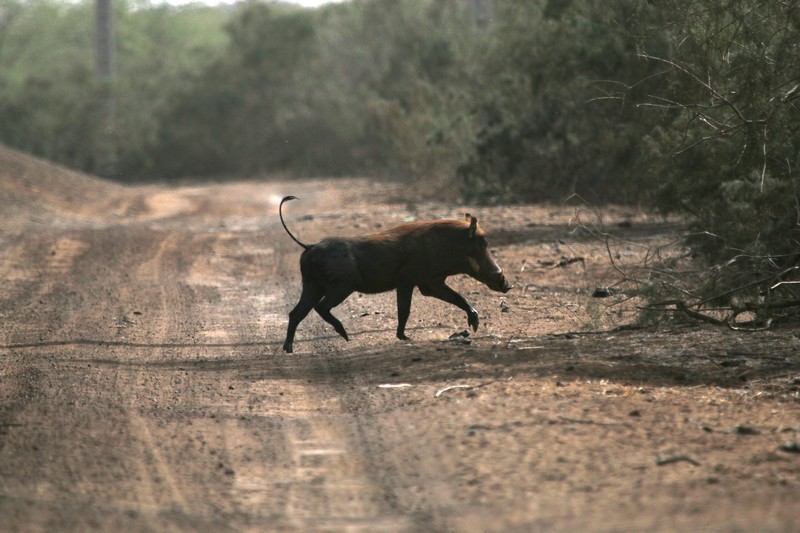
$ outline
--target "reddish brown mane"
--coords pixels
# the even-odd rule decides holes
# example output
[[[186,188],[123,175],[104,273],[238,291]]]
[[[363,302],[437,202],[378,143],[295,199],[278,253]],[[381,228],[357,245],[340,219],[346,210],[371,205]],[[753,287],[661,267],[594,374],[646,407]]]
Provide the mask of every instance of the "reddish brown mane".
[[[364,239],[375,240],[382,240],[386,239],[391,240],[399,238],[408,235],[421,235],[438,228],[453,230],[462,230],[468,228],[470,224],[464,220],[450,219],[439,220],[417,221],[404,224],[365,236]],[[477,235],[484,235],[483,231],[478,226]]]

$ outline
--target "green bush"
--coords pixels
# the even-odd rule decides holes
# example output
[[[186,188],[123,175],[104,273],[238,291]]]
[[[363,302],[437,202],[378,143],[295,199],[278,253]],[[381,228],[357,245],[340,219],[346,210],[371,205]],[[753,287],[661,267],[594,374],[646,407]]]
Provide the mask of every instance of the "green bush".
[[[638,42],[630,27],[639,19],[650,14],[625,1],[596,2],[576,0],[571,2],[524,3],[516,2],[497,2],[492,38],[481,58],[480,91],[476,91],[474,108],[477,136],[469,158],[459,169],[465,194],[476,198],[496,196],[518,200],[563,198],[576,192],[591,200],[635,201],[647,197],[651,186],[637,172],[636,163],[640,156],[638,140],[658,121],[634,105],[634,97],[649,90],[653,68],[636,56]],[[626,95],[620,96],[620,86],[629,88]]]
[[[0,0],[0,142],[85,171],[96,172],[95,151],[101,131],[102,116],[97,104],[104,89],[95,79],[94,22],[93,4],[89,2],[75,4],[44,0],[28,1]],[[117,77],[112,87],[116,102],[115,143],[119,165],[117,177],[125,179],[148,172],[154,174],[153,149],[160,125],[159,114],[170,94],[181,89],[194,73],[205,67],[210,50],[222,47],[225,37],[220,28],[228,16],[225,10],[198,7],[182,8],[146,7],[120,2],[115,5]]]
[[[660,28],[667,28],[673,54],[667,57],[643,49],[642,57],[663,68],[663,86],[642,103],[667,109],[671,117],[644,138],[651,164],[647,174],[654,183],[660,183],[655,200],[663,210],[692,214],[698,235],[690,243],[712,260],[723,261],[733,255],[776,256],[800,253],[797,240],[800,212],[798,201],[798,125],[800,121],[800,67],[795,59],[800,51],[799,4],[795,2],[761,2],[754,0],[717,0],[710,2],[676,0],[662,3]]]

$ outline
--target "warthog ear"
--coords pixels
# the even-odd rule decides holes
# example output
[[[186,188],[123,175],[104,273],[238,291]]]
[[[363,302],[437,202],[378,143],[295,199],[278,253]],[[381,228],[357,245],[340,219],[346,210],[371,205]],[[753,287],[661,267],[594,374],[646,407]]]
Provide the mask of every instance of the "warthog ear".
[[[466,216],[470,222],[469,231],[469,237],[471,238],[475,237],[476,232],[477,228],[477,222],[478,222],[477,218],[468,214]]]

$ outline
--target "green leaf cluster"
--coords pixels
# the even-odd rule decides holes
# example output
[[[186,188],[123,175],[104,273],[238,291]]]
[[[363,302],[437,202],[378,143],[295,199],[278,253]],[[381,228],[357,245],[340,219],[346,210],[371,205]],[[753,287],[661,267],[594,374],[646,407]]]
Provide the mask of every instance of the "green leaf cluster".
[[[719,0],[705,1],[673,0],[660,3],[659,18],[650,21],[650,31],[659,30],[669,39],[669,50],[654,52],[644,45],[640,57],[663,68],[659,89],[639,100],[642,105],[662,108],[663,122],[644,137],[645,154],[652,164],[642,172],[657,186],[654,202],[664,210],[692,214],[697,234],[689,243],[710,259],[720,261],[742,254],[780,265],[794,263],[800,250],[798,235],[800,218],[798,134],[800,126],[800,8],[799,2],[765,2],[753,0]]]
[[[97,171],[96,148],[99,136],[104,135],[100,95],[110,89],[97,81],[95,73],[94,26],[93,2],[65,3],[48,0],[0,0],[0,142],[81,170]],[[115,102],[115,127],[113,133],[119,161],[118,176],[123,179],[155,171],[154,151],[162,124],[162,115],[171,95],[182,89],[191,78],[206,67],[210,56],[227,41],[222,28],[229,15],[226,11],[198,6],[177,9],[118,1],[114,7],[117,74],[112,86]]]

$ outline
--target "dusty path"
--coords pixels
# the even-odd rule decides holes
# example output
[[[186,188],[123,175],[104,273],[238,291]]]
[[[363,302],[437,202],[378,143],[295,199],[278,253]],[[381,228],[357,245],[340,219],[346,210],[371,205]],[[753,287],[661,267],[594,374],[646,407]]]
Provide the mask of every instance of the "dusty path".
[[[352,297],[335,311],[353,337],[347,344],[316,316],[301,324],[293,356],[280,352],[287,313],[299,295],[298,248],[281,231],[274,211],[282,193],[303,197],[286,210],[294,231],[308,242],[330,233],[355,234],[418,217],[459,215],[456,207],[391,202],[392,189],[356,180],[133,189],[111,186],[0,150],[5,162],[0,194],[0,531],[427,531],[634,530],[787,531],[799,529],[800,455],[784,445],[800,440],[800,340],[791,330],[745,336],[693,328],[611,334],[555,335],[626,319],[593,304],[584,292],[609,280],[604,247],[575,233],[570,210],[535,207],[477,209],[501,262],[520,287],[504,298],[465,278],[452,282],[481,312],[481,329],[470,345],[453,344],[447,337],[467,326],[459,310],[415,294],[407,344],[394,339],[394,295]],[[552,268],[561,258],[579,256],[585,263]],[[650,227],[640,216],[630,231]],[[617,210],[611,214],[618,220],[633,215]],[[653,238],[653,231],[643,231],[636,239]]]

